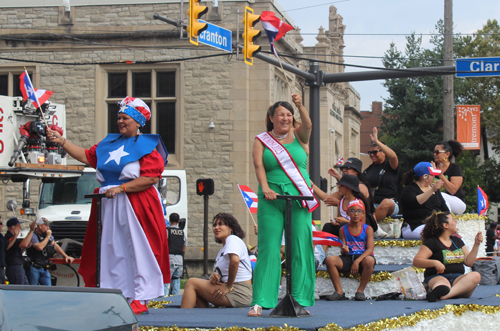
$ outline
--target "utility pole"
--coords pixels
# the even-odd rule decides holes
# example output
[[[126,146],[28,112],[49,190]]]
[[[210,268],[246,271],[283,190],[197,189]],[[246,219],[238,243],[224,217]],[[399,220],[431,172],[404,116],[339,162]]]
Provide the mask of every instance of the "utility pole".
[[[454,76],[450,75],[445,75],[443,78],[443,137],[445,141],[455,139],[454,120],[454,86],[453,82]],[[444,60],[443,66],[453,66],[453,19],[452,0],[444,0],[444,44],[443,46]]]

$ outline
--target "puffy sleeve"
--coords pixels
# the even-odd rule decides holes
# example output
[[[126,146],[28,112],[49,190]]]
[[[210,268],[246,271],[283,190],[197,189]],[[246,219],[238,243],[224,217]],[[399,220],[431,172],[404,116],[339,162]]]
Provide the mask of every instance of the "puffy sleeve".
[[[97,168],[97,160],[96,149],[98,145],[99,144],[97,144],[88,149],[86,149],[85,152],[87,159],[88,160],[90,164],[94,169]]]
[[[149,177],[160,177],[164,169],[164,162],[162,156],[155,150],[152,152],[144,156],[140,159],[140,176]]]

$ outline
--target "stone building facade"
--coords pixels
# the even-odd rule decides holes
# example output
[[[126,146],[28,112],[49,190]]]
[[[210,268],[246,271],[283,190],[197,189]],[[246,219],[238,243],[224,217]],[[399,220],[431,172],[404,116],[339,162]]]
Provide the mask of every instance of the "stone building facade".
[[[257,59],[252,67],[238,60],[234,56],[203,45],[196,47],[180,37],[179,29],[153,18],[155,13],[177,20],[180,16],[180,0],[103,0],[97,5],[92,0],[72,0],[68,12],[62,5],[62,0],[21,0],[7,4],[0,3],[0,89],[5,85],[2,94],[17,95],[17,78],[26,67],[36,88],[55,90],[50,101],[66,104],[67,138],[78,146],[89,147],[103,139],[114,128],[118,101],[128,95],[143,98],[152,108],[152,118],[148,131],[161,134],[170,152],[167,168],[187,170],[189,193],[189,244],[185,258],[193,260],[202,259],[203,199],[195,194],[195,183],[198,178],[214,178],[216,192],[210,199],[210,218],[218,212],[233,212],[248,235],[248,243],[256,243],[251,219],[235,184],[247,184],[256,192],[257,186],[251,153],[255,135],[265,130],[264,122],[266,109],[277,100],[292,100],[286,84],[289,80],[295,93],[302,93],[308,106],[308,90],[302,78]],[[321,113],[321,175],[326,178],[328,168],[341,157],[359,156],[360,119],[359,95],[348,82],[322,86],[320,99]],[[304,58],[314,57],[330,63],[321,65],[321,70],[329,73],[343,72],[343,35],[345,27],[335,7],[330,6],[329,31],[319,28],[316,46],[303,47],[300,32],[288,33],[276,46],[279,53],[307,54]],[[212,2],[202,3],[210,7],[205,20],[233,31],[235,40],[237,24],[242,25],[236,18],[237,9],[243,14],[246,5],[258,12],[269,9],[293,25],[293,21],[284,14],[275,0],[231,1],[219,0],[216,8]],[[4,219],[12,215],[5,209],[5,201],[12,198],[21,201],[20,184],[2,183],[0,187],[0,212]],[[308,61],[290,58],[282,58],[288,63],[307,71]],[[323,222],[328,221],[335,212],[323,206],[321,216]],[[258,41],[265,52],[270,50],[264,32]],[[38,183],[31,181],[32,201],[36,203]],[[220,248],[210,240],[210,257]],[[187,0],[182,4],[186,12]]]

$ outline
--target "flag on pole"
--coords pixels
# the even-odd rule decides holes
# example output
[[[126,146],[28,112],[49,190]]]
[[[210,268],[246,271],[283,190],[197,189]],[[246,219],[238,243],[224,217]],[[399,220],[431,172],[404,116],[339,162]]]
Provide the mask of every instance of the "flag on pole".
[[[268,11],[263,11],[260,16],[260,20],[268,38],[271,46],[271,50],[277,58],[278,55],[274,47],[274,42],[278,40],[285,35],[287,31],[293,30],[293,26],[285,23],[280,19],[275,16],[274,12]]]
[[[343,246],[344,244],[338,237],[334,235],[327,232],[319,231],[313,231],[313,245],[318,245],[339,246]]]
[[[245,185],[239,185],[240,184],[237,185],[242,195],[244,202],[245,202],[250,213],[255,214],[257,213],[258,202],[258,198],[256,194],[247,186]]]
[[[32,102],[36,109],[38,108],[48,100],[54,91],[49,91],[41,89],[35,89],[32,84],[29,75],[26,69],[20,76],[20,89],[23,96],[23,101],[29,98]]]
[[[345,158],[341,157],[336,164],[337,166],[341,166],[343,164],[344,160],[344,159]]]
[[[477,187],[477,192],[478,212],[479,216],[486,215],[486,214],[489,208],[489,204],[488,197],[484,191],[478,186]]]

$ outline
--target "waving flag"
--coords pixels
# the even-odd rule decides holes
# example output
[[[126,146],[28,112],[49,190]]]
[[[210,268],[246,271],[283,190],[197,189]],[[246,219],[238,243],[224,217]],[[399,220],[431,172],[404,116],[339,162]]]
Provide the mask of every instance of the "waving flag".
[[[260,20],[265,30],[267,36],[271,45],[271,51],[278,57],[277,53],[274,47],[274,42],[278,40],[285,35],[289,31],[294,29],[291,25],[285,23],[275,16],[274,12],[268,11],[263,11],[260,17]]]
[[[313,245],[318,245],[339,246],[343,246],[344,244],[338,237],[334,235],[327,232],[319,231],[313,231]]]
[[[344,160],[344,159],[345,158],[341,157],[336,164],[337,166],[341,166],[343,164]]]
[[[486,215],[487,212],[489,208],[489,204],[488,197],[484,191],[478,186],[477,187],[477,193],[478,209],[478,213],[481,217],[481,215]]]
[[[22,93],[23,97],[23,101],[29,98],[32,102],[35,108],[39,108],[39,106],[45,103],[50,97],[54,91],[49,91],[41,89],[35,89],[32,84],[27,71],[25,70],[20,76],[20,89]]]
[[[255,214],[257,213],[258,199],[257,195],[247,186],[245,185],[239,185],[240,184],[237,185],[240,191],[245,202],[250,213]]]

